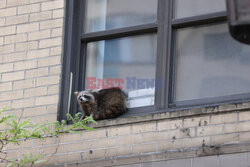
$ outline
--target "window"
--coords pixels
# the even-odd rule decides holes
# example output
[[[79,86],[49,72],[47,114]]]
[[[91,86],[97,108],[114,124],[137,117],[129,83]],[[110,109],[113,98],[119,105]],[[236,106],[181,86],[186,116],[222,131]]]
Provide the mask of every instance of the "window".
[[[243,100],[248,100],[250,96],[250,80],[247,74],[250,70],[250,47],[234,40],[229,36],[226,20],[225,4],[224,0],[173,0],[77,0],[73,1],[66,1],[65,45],[64,50],[63,69],[61,93],[61,100],[58,115],[58,119],[64,119],[67,112],[76,113],[79,109],[73,91],[94,88],[106,88],[110,86],[122,86],[124,91],[128,93],[129,115],[146,114],[167,111],[177,108],[205,105]]]

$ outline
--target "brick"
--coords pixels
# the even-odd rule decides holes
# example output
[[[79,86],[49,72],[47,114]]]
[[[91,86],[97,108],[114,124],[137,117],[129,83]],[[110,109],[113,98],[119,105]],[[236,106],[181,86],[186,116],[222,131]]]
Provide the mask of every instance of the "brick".
[[[165,121],[159,121],[157,124],[157,128],[159,131],[166,130],[171,130],[175,129],[182,128],[182,120],[173,120],[169,121],[163,120]]]
[[[102,149],[104,150],[93,150],[81,153],[82,160],[84,161],[89,160],[104,159],[105,157],[104,158],[106,151],[107,150]]]
[[[218,167],[218,162],[219,164],[218,157],[216,156],[208,156],[204,157],[194,158],[192,160],[192,167],[202,167],[200,166],[205,167]]]
[[[113,136],[117,136],[128,135],[130,134],[130,125],[128,125],[124,126],[114,127],[108,128],[108,135],[109,137]]]
[[[0,26],[4,26],[5,24],[5,18],[0,18]]]
[[[5,91],[13,90],[12,89],[12,82],[1,83],[0,81],[0,92]]]
[[[211,116],[211,124],[222,124],[226,123],[235,122],[237,121],[237,113],[232,113],[228,114],[224,114],[216,115]]]
[[[18,72],[14,72],[6,73],[2,74],[2,80],[3,82],[12,81],[24,79],[24,71],[20,71]]]
[[[90,140],[95,139],[104,138],[108,137],[106,135],[106,129],[95,129],[97,130],[89,131],[84,131],[82,134],[82,140]]]
[[[202,147],[204,143],[205,146],[209,146],[210,145],[210,141],[209,137],[205,137],[203,138],[189,138],[183,139],[183,144],[184,148],[189,148],[198,147]]]
[[[45,2],[49,0],[30,0],[30,3],[32,3]]]
[[[12,102],[12,108],[18,109],[19,108],[24,108],[34,106],[34,99],[22,99],[20,100],[16,100]]]
[[[53,19],[55,20],[50,20],[41,22],[40,24],[40,28],[41,30],[46,29],[50,29],[54,28],[63,27],[63,19]]]
[[[7,2],[7,6],[17,6],[24,5],[29,3],[29,0],[8,0]]]
[[[41,115],[36,117],[32,117],[32,122],[36,123],[40,122],[39,123],[51,122],[55,122],[57,119],[57,115],[55,114],[50,114],[48,115]]]
[[[31,117],[43,115],[49,113],[46,111],[46,107],[45,106],[41,106],[39,107],[25,108],[24,107],[23,113],[23,117]]]
[[[14,90],[21,89],[23,89],[35,87],[35,82],[36,84],[35,79],[28,79],[30,80],[26,80],[18,81],[14,82],[13,87]]]
[[[119,136],[118,140],[118,144],[121,145],[125,145],[138,144],[142,144],[143,140],[142,135],[133,135],[129,136]]]
[[[56,38],[54,38],[41,40],[39,44],[39,48],[44,48],[51,47],[55,46],[62,45],[62,38],[60,37]]]
[[[60,45],[59,47],[55,47],[51,48],[51,56],[56,55],[61,55],[62,53],[62,48]]]
[[[156,144],[143,144],[141,145],[133,145],[132,149],[132,153],[135,154],[147,153],[152,152],[156,152]]]
[[[109,158],[112,157],[118,156],[129,155],[131,154],[130,147],[127,147],[123,146],[125,147],[114,148],[110,148],[106,150],[105,157]]]
[[[50,36],[55,37],[63,36],[63,29],[61,28],[55,28],[57,29],[52,29],[52,35]]]
[[[133,134],[138,133],[149,132],[156,131],[156,122],[152,122],[148,123],[134,124],[132,127],[132,132]]]
[[[14,67],[13,63],[8,63],[10,64],[4,64],[0,65],[0,73],[8,72],[13,71],[13,65]]]
[[[17,43],[16,46],[16,51],[25,51],[35,49],[39,48],[38,47],[38,41],[34,41],[30,42],[22,43]]]
[[[24,14],[38,12],[40,11],[40,4],[34,4],[30,5],[20,6],[18,8],[18,14]]]
[[[195,129],[193,128],[184,128],[186,129],[181,129],[173,130],[169,131],[170,139],[173,139],[186,138],[194,137],[195,135]]]
[[[49,105],[51,106],[47,106],[47,112],[50,113],[57,113],[58,109],[58,105]]]
[[[60,18],[64,17],[64,9],[60,9],[56,10],[53,10],[53,16],[51,17],[56,18]]]
[[[158,151],[167,151],[174,150],[178,150],[183,148],[183,141],[181,140],[172,140],[174,141],[169,141],[161,143],[158,144]]]
[[[59,141],[62,145],[62,143],[66,143],[79,142],[81,140],[82,134],[81,133],[78,133],[74,134],[62,134],[64,135],[60,136]]]
[[[0,102],[0,108],[8,107],[11,106],[11,102],[9,101],[5,102]],[[3,130],[2,128],[1,130]],[[1,128],[1,127],[0,126],[0,128]]]
[[[1,0],[0,3],[0,8],[5,8],[6,6],[6,0]]]
[[[219,158],[219,167],[230,167],[228,166],[235,167],[244,167],[248,166],[247,163],[247,154],[245,153],[240,153],[236,154],[233,154],[221,155],[217,158]]]
[[[33,142],[33,147],[44,146],[57,144],[58,142],[56,141],[58,141],[57,137],[53,136],[55,137],[48,137],[43,140],[38,139],[34,139]]]
[[[0,38],[0,45],[3,45],[4,43],[3,39],[5,38],[1,37]],[[1,64],[1,60],[0,62]]]
[[[240,143],[244,143],[245,142],[249,143],[250,141],[250,132],[244,132],[246,133],[241,132],[243,133],[239,133],[239,139]]]
[[[17,8],[15,7],[11,7],[13,8],[9,8],[1,9],[0,12],[0,16],[3,17],[13,16],[17,14],[16,10],[17,12]]]
[[[76,163],[80,162],[81,156],[81,154],[79,153],[73,153],[71,154],[65,154],[58,156],[60,155],[54,156],[52,156],[54,157],[50,159],[49,162],[52,162],[60,164],[68,163],[72,162],[70,163]]]
[[[241,122],[243,123],[233,124],[229,124],[225,125],[224,129],[224,133],[231,133],[240,132],[249,131],[250,129],[250,122]]]
[[[216,136],[211,136],[210,141],[211,145],[213,146],[217,145],[230,144],[238,144],[239,138],[238,134],[222,134],[224,135]]]
[[[41,9],[42,11],[47,10],[51,10],[61,8],[65,7],[64,6],[64,1],[60,0],[56,0],[58,1],[51,1],[42,3]]]
[[[7,17],[6,20],[6,25],[11,25],[16,24],[27,23],[28,21],[28,15],[19,15],[21,16],[17,16]]]
[[[38,21],[47,20],[51,19],[52,15],[52,11],[46,11],[44,12],[37,13],[31,14],[30,15],[30,20],[31,22]]]
[[[236,104],[223,104],[225,105],[220,105],[218,109],[220,111],[229,111],[237,109],[236,108]]]
[[[0,93],[0,101],[4,101],[11,100],[19,99],[23,97],[23,91],[19,91],[21,90],[17,91],[13,91],[9,92]]]
[[[36,68],[38,69],[27,70],[26,73],[25,78],[32,78],[36,77],[47,76],[48,74],[48,68]]]
[[[3,60],[4,63],[14,62],[19,61],[25,60],[26,58],[26,53],[24,52],[18,52],[16,53],[8,54],[4,55]]]
[[[14,65],[14,69],[15,71],[19,70],[32,69],[37,67],[37,61],[35,60],[30,60],[32,61],[27,60],[26,61],[16,62]]]
[[[191,127],[201,126],[205,126],[209,124],[209,116],[204,116],[206,117],[202,117],[190,118],[184,119],[184,128]]]
[[[12,144],[8,144],[8,147],[7,145],[8,149],[14,149],[27,148],[32,146],[32,140],[26,140],[25,142],[21,142],[20,145]]]
[[[27,41],[27,34],[14,34],[16,35],[5,36],[5,42],[3,43],[8,44],[14,43]]]
[[[24,90],[24,96],[25,98],[30,97],[35,97],[45,95],[47,95],[47,87],[40,87],[36,88]]]
[[[29,41],[43,39],[51,37],[50,36],[50,30],[45,30],[43,31],[33,32],[28,34],[28,39]]]
[[[169,139],[169,135],[168,132],[156,132],[152,133],[149,133],[143,134],[143,139],[144,143],[151,142],[161,141],[164,140],[162,141],[166,140],[165,141]]]
[[[48,96],[40,97],[36,97],[35,104],[36,106],[41,105],[56,104],[58,103],[58,95],[54,95],[52,96]]]
[[[0,46],[0,52],[1,54],[6,54],[14,52],[14,45],[10,44],[12,45],[8,45]],[[6,57],[5,55],[3,56]],[[1,33],[1,32],[0,31],[0,33]]]
[[[50,50],[48,49],[41,49],[43,50],[38,50],[28,51],[27,55],[27,59],[33,59],[37,58],[48,57],[50,53]]]
[[[49,75],[54,75],[62,73],[61,72],[61,65],[56,65],[58,66],[49,67]]]
[[[239,121],[249,121],[250,119],[250,111],[246,111],[248,112],[240,112],[239,115]]]
[[[59,85],[52,85],[54,86],[49,86],[48,89],[48,93],[49,95],[54,94],[59,94]]]
[[[59,82],[60,77],[58,74],[57,76],[53,76],[45,77],[37,78],[37,86],[52,85],[60,83]]]
[[[197,135],[200,136],[206,136],[211,135],[222,134],[223,126],[207,126],[205,127],[199,127],[197,130]]]
[[[43,147],[43,154],[47,155],[51,155],[57,153],[65,153],[66,152],[65,145],[55,145],[57,146],[53,146]]]
[[[38,67],[42,67],[56,65],[61,64],[60,59],[61,61],[61,56],[51,56],[53,57],[49,57],[41,59],[38,60]]]
[[[17,25],[17,33],[23,33],[27,32],[38,31],[39,29],[39,23],[29,23],[27,24]]]
[[[67,146],[67,151],[70,152],[82,151],[92,149],[96,149],[112,147],[116,146],[116,139],[112,138],[113,139],[105,139],[95,140],[90,142],[86,142],[78,143],[80,142],[74,143],[73,143]],[[75,140],[71,140],[71,142],[73,141]]]
[[[4,36],[14,34],[16,33],[16,29],[15,26],[8,26],[4,27],[0,27],[0,36]]]

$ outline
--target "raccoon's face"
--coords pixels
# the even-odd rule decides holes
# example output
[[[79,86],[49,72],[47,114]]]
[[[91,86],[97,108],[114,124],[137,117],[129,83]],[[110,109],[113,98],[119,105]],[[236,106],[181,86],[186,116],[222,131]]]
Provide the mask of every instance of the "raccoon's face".
[[[87,90],[79,92],[75,92],[75,94],[77,97],[78,102],[81,103],[93,103],[95,100],[95,98],[91,92]]]

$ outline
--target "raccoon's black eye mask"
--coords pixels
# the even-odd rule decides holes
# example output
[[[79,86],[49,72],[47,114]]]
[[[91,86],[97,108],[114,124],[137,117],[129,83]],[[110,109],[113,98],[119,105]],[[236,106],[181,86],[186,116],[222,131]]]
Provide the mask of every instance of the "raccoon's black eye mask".
[[[90,99],[90,96],[84,95],[83,97],[88,100]]]
[[[91,97],[87,95],[83,95],[79,97],[79,99],[81,102],[88,101],[89,101]]]

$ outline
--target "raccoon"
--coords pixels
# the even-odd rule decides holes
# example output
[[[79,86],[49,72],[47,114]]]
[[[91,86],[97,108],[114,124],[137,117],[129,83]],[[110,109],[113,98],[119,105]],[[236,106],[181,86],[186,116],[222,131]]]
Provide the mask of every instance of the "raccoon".
[[[102,89],[97,91],[91,90],[87,90],[79,92],[77,92],[73,93],[77,96],[77,100],[78,102],[81,107],[83,114],[84,118],[86,116],[92,116],[95,120],[99,120],[115,118],[121,115],[126,112],[127,109],[126,104],[126,96],[124,92],[121,89],[117,88],[111,88],[109,89]]]

